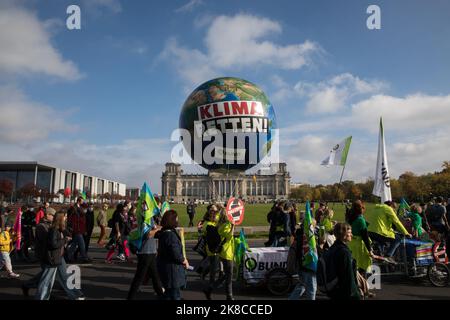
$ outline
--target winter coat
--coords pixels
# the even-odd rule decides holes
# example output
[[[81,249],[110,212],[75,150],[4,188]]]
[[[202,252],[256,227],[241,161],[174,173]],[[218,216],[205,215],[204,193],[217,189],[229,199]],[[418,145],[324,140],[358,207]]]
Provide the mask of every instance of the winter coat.
[[[156,233],[155,237],[158,241],[157,268],[164,288],[180,288],[186,285],[186,275],[183,263],[184,259],[182,247],[181,239],[175,229],[164,229]]]

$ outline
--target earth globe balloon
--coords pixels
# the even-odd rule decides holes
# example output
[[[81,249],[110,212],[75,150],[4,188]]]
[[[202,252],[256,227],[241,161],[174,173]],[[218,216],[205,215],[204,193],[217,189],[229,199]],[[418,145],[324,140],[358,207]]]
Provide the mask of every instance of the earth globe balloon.
[[[183,146],[193,160],[207,170],[220,171],[245,171],[258,164],[269,152],[273,143],[276,126],[276,118],[273,106],[263,91],[256,85],[243,79],[230,77],[223,77],[210,80],[200,85],[188,96],[181,110],[179,121],[179,128],[189,132],[190,139],[183,139]]]

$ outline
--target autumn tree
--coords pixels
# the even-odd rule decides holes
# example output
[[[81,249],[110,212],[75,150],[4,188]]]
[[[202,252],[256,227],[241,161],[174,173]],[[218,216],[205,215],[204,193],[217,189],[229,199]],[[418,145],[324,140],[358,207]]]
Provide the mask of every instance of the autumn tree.
[[[1,201],[3,202],[5,198],[11,197],[13,192],[13,183],[11,180],[7,180],[3,179],[1,180],[0,181],[0,193]]]

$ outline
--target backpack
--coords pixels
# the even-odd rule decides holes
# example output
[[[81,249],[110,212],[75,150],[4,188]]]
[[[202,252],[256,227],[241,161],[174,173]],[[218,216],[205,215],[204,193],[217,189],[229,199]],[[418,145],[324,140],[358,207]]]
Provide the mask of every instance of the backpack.
[[[329,250],[321,255],[318,260],[316,277],[317,279],[317,285],[320,291],[328,295],[337,287],[338,282],[338,278],[336,274],[336,269],[333,262],[333,256]]]
[[[430,222],[436,224],[440,224],[443,215],[442,208],[438,205],[433,205],[431,208],[430,216],[429,218]]]
[[[206,229],[206,243],[210,252],[215,253],[220,253],[222,250],[222,248],[224,241],[222,241],[221,237],[218,232],[218,228],[217,227],[212,225],[208,225]]]

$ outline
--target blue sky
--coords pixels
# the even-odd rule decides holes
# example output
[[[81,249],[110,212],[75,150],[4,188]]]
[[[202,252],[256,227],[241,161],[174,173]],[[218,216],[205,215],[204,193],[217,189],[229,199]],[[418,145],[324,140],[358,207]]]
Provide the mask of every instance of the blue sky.
[[[438,171],[443,160],[449,160],[450,82],[450,25],[448,1],[333,1],[210,1],[204,0],[160,1],[80,0],[18,1],[1,0],[0,5],[0,131],[0,160],[36,160],[120,180],[131,186],[139,186],[145,179],[158,190],[164,162],[170,160],[170,134],[177,126],[180,109],[188,94],[201,83],[217,76],[234,76],[244,78],[262,87],[275,106],[281,135],[280,158],[287,163],[294,181],[313,183],[332,183],[339,179],[339,168],[323,168],[319,164],[334,144],[350,134],[354,137],[349,157],[346,178],[362,181],[375,173],[378,116],[384,117],[391,176],[396,177],[407,170],[419,173]],[[81,7],[81,30],[68,30],[65,25],[66,9],[72,3]],[[381,30],[367,30],[367,8],[372,3],[381,7]]]

